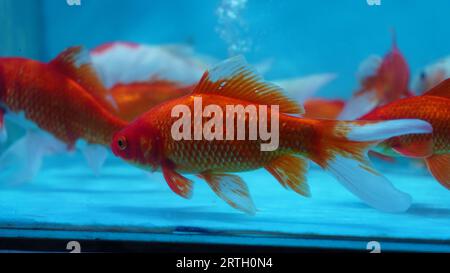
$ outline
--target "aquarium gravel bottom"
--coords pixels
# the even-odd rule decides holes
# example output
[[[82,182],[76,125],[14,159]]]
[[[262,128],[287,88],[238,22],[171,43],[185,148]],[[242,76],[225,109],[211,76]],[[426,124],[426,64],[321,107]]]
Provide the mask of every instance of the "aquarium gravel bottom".
[[[20,185],[9,185],[7,181],[2,181],[0,192],[0,238],[86,240],[96,239],[103,240],[146,242],[233,244],[257,246],[272,246],[314,248],[334,248],[366,251],[368,241],[379,241],[382,250],[450,252],[450,193],[422,171],[411,171],[403,165],[379,166],[397,187],[411,194],[415,201],[407,213],[396,214],[382,213],[366,206],[353,196],[328,174],[313,166],[307,174],[313,197],[306,198],[285,189],[272,177],[262,170],[242,174],[249,187],[258,210],[255,216],[246,215],[231,208],[217,197],[204,182],[195,178],[194,194],[191,200],[185,200],[171,192],[160,173],[149,174],[110,156],[100,175],[94,176],[80,155],[74,154],[49,158],[45,161],[44,168],[32,183]]]

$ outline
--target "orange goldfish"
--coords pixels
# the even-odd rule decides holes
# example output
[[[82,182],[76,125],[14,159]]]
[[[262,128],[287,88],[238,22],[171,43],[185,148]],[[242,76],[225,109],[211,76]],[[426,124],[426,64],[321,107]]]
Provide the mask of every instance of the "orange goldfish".
[[[121,83],[115,85],[109,90],[117,109],[116,114],[123,119],[128,121],[132,121],[141,114],[146,112],[151,108],[163,102],[189,94],[194,87],[190,85],[186,86],[172,81],[154,79],[144,82],[136,82],[127,84]]]
[[[124,127],[127,123],[112,114],[110,103],[104,100],[106,92],[88,63],[83,62],[83,58],[80,47],[74,47],[66,50],[49,63],[45,63],[23,58],[0,58],[0,113],[4,113],[13,121],[17,121],[32,133],[27,133],[24,139],[17,141],[2,157],[1,161],[9,162],[8,157],[20,153],[24,162],[30,162],[34,166],[39,166],[43,150],[50,148],[45,145],[53,146],[55,142],[64,143],[67,147],[72,148],[78,140],[85,140],[88,144],[83,152],[89,161],[99,159],[94,153],[100,150],[96,145],[103,146],[109,144],[114,133]],[[51,135],[44,137],[35,132],[47,132]],[[106,156],[106,148],[101,148],[101,154]],[[30,145],[36,142],[36,138],[40,139],[37,145]],[[25,153],[19,152],[24,149]]]
[[[361,85],[352,98],[347,103],[340,115],[340,119],[355,119],[369,112],[376,107],[404,97],[408,97],[413,95],[409,88],[409,84],[410,76],[408,64],[398,48],[394,35],[391,51],[382,59],[376,57],[372,57],[365,61],[360,67],[361,79]]]
[[[420,158],[424,159],[430,172],[446,188],[450,189],[450,79],[447,79],[424,94],[419,96],[401,99],[376,109],[360,118],[363,120],[386,120],[411,118],[424,120],[430,123],[433,128],[433,134],[416,134],[400,136],[389,139],[378,145],[376,151],[390,156],[401,155],[409,157]]]
[[[151,109],[120,131],[116,133],[111,144],[111,148],[114,154],[131,163],[150,170],[161,170],[168,185],[177,194],[188,199],[192,194],[193,182],[183,174],[195,174],[205,180],[214,192],[231,206],[250,214],[256,213],[247,185],[240,177],[232,173],[264,168],[271,174],[285,187],[305,196],[311,195],[305,178],[310,159],[332,174],[350,191],[371,206],[384,211],[395,212],[405,211],[411,204],[410,196],[394,188],[392,184],[372,167],[367,158],[367,151],[376,144],[388,138],[410,133],[429,133],[433,130],[429,124],[421,120],[369,121],[338,121],[307,119],[297,116],[304,112],[301,106],[284,96],[280,88],[265,81],[250,68],[242,57],[235,57],[221,63],[205,73],[191,94],[165,102]],[[264,132],[264,120],[270,127],[274,138],[278,137],[278,144],[272,149],[262,149],[269,139],[252,135],[255,124],[259,124],[258,133]],[[239,130],[244,130],[244,138],[239,138]],[[266,113],[254,109],[268,109]],[[225,117],[228,123],[224,127]],[[205,110],[198,104],[206,106]],[[235,111],[228,111],[234,107]],[[230,117],[232,123],[228,124]],[[182,132],[183,137],[178,136]]]

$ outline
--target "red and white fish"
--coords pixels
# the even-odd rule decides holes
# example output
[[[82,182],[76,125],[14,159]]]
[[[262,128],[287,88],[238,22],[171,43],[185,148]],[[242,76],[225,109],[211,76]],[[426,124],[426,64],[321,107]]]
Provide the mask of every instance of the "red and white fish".
[[[341,119],[355,119],[369,112],[373,109],[377,107],[404,97],[408,97],[413,95],[409,88],[409,84],[410,76],[408,64],[397,46],[396,41],[394,36],[391,51],[382,58],[375,56],[371,56],[361,64],[358,74],[360,79],[360,87],[353,96],[347,103],[339,117]]]

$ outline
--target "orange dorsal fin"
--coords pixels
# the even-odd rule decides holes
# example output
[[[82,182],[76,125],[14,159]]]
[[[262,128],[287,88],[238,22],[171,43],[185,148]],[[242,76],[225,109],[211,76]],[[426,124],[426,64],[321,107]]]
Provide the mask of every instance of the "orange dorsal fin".
[[[432,96],[448,98],[450,99],[450,78],[448,78],[436,86],[432,88],[423,94],[425,96]]]
[[[102,101],[105,101],[107,96],[107,91],[98,77],[97,74],[91,64],[88,53],[84,51],[81,46],[77,46],[68,48],[62,52],[54,59],[48,64],[68,77],[75,81],[93,96]]]
[[[204,73],[200,81],[194,89],[193,94],[214,94],[247,101],[255,104],[274,105],[279,105],[280,112],[292,114],[303,114],[304,110],[302,106],[284,95],[281,88],[273,84],[267,82],[250,67],[242,56],[237,56],[226,60]]]

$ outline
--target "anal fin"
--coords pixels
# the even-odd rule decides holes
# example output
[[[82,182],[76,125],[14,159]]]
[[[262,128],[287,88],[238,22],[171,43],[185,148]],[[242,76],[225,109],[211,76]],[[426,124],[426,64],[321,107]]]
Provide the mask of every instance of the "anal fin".
[[[163,174],[165,179],[172,191],[179,195],[180,196],[187,199],[191,198],[192,194],[193,182],[180,174],[177,172],[172,168],[171,168],[169,164],[163,164],[162,169]]]
[[[309,197],[310,193],[309,185],[307,183],[306,174],[309,165],[307,160],[303,158],[298,157],[289,155],[280,157],[271,162],[270,165],[264,168],[271,173],[280,183],[283,187],[292,189],[293,190],[301,195]]]
[[[435,155],[429,157],[425,160],[428,168],[429,170],[436,179],[445,187],[450,190],[450,152],[449,154]]]
[[[243,180],[239,176],[228,174],[218,174],[204,173],[198,176],[203,178],[208,184],[211,188],[220,198],[226,202],[232,207],[251,215],[254,215],[256,211],[253,201],[251,197],[247,186]]]

